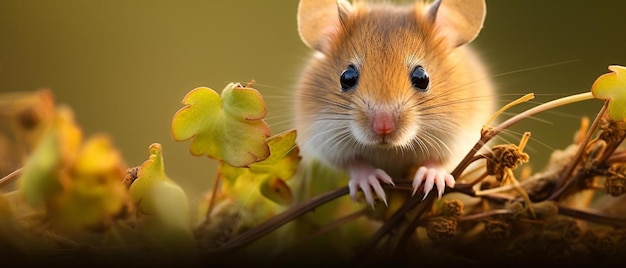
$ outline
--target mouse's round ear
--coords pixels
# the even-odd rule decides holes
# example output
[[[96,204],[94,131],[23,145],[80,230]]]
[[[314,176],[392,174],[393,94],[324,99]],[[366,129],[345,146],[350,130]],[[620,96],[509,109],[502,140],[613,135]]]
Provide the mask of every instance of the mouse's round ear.
[[[341,20],[345,20],[351,12],[352,8],[351,4],[345,0],[301,0],[298,7],[297,21],[299,34],[303,42],[310,48],[323,52],[330,37],[329,35],[335,31],[339,30]]]
[[[470,42],[475,39],[483,26],[486,14],[486,6],[484,0],[436,0],[427,10],[427,15],[439,30],[451,41],[451,45],[455,47],[463,45]]]

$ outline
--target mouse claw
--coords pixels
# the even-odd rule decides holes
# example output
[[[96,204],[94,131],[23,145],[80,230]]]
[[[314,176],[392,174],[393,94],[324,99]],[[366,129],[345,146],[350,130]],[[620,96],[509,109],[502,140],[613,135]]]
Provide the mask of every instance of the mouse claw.
[[[443,169],[439,168],[428,167],[422,166],[417,171],[414,177],[413,184],[413,196],[417,191],[417,190],[423,183],[424,185],[423,194],[424,192],[423,201],[436,185],[437,191],[439,199],[443,195],[446,185],[450,187],[454,187],[455,183],[454,177]]]
[[[394,185],[391,177],[387,173],[380,169],[375,169],[367,164],[360,164],[358,165],[354,165],[350,170],[350,180],[348,184],[351,198],[355,201],[357,200],[357,193],[359,189],[363,192],[367,203],[373,207],[374,207],[374,196],[371,190],[384,202],[386,206],[388,205],[385,192],[380,182],[384,182],[388,184]]]

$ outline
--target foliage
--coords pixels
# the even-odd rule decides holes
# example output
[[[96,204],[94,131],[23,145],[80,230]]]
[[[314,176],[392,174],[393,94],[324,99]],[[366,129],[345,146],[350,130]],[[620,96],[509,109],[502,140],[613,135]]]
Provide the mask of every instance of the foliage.
[[[128,168],[109,136],[100,133],[84,138],[70,108],[56,105],[49,90],[8,96],[0,104],[17,137],[28,137],[13,144],[25,150],[29,156],[22,165],[0,180],[0,188],[8,192],[0,196],[0,248],[16,256],[48,256],[52,253],[103,258],[110,253],[157,262],[174,259],[200,263],[290,263],[327,257],[329,262],[372,264],[391,259],[425,264],[445,258],[446,264],[487,263],[531,260],[590,260],[597,264],[607,264],[623,258],[626,237],[622,198],[626,185],[626,150],[622,147],[626,136],[624,95],[626,67],[610,66],[611,73],[600,76],[589,92],[569,96],[536,106],[494,126],[486,125],[474,147],[451,173],[458,179],[455,187],[446,191],[441,199],[410,194],[411,183],[398,181],[395,186],[386,186],[390,202],[389,208],[379,203],[373,208],[348,199],[345,174],[326,169],[317,162],[301,162],[294,129],[273,135],[265,121],[266,107],[261,95],[249,85],[229,84],[220,94],[208,88],[197,88],[188,93],[171,123],[173,137],[179,141],[191,140],[190,151],[193,156],[207,156],[219,162],[215,186],[198,206],[202,219],[193,226],[186,192],[166,175],[162,145],[155,143],[149,146],[149,158],[140,167]],[[523,165],[533,158],[523,151],[530,133],[526,133],[518,144],[495,144],[484,154],[475,153],[507,127],[533,115],[559,106],[592,98],[606,102],[594,120],[583,119],[575,139],[568,148],[554,151],[546,169],[535,173]],[[0,147],[0,153],[15,152],[8,147]],[[531,95],[504,108],[530,99]]]
[[[182,188],[166,176],[164,168],[161,145],[156,143],[149,146],[150,158],[142,164],[139,168],[137,177],[130,187],[129,193],[137,207],[138,213],[144,216],[144,228],[145,236],[156,240],[162,244],[168,245],[178,250],[192,252],[195,246],[191,228],[191,223],[186,195]]]
[[[242,167],[269,157],[269,149],[265,140],[270,134],[270,130],[266,123],[262,120],[266,113],[265,105],[259,93],[255,90],[244,87],[240,84],[230,83],[222,92],[221,97],[213,90],[203,87],[197,88],[188,93],[183,100],[184,107],[177,112],[172,121],[172,133],[175,140],[182,141],[193,138],[190,148],[192,155],[206,155],[212,158],[225,161],[231,165]]]
[[[609,115],[613,120],[620,121],[626,120],[626,67],[616,65],[612,65],[608,67],[612,72],[600,76],[594,83],[591,90],[594,96],[599,99],[610,99],[611,101],[608,108]]]
[[[94,229],[106,228],[117,215],[122,212],[128,202],[128,196],[123,186],[120,182],[125,173],[126,167],[119,153],[113,146],[111,141],[107,136],[101,135],[95,136],[83,142],[81,130],[75,125],[71,111],[66,107],[59,107],[50,127],[43,137],[41,142],[35,149],[25,165],[20,181],[19,191],[30,206],[35,207],[45,204],[47,216],[53,225],[68,232],[89,228]]]

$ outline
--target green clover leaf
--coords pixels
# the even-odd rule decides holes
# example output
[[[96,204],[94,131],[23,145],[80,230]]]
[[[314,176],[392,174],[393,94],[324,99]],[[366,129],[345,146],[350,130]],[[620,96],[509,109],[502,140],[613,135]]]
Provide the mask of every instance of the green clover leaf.
[[[193,138],[190,147],[191,153],[196,156],[203,155],[216,159],[225,161],[234,166],[243,167],[267,158],[270,152],[266,140],[271,134],[269,127],[263,119],[266,114],[265,104],[259,92],[254,89],[245,87],[239,84],[230,83],[222,92],[221,97],[213,90],[205,87],[197,88],[188,93],[183,100],[184,107],[179,110],[175,115],[172,122],[172,131],[174,139],[178,141],[184,141]]]
[[[608,113],[613,120],[620,121],[626,120],[626,67],[616,65],[612,65],[607,68],[613,72],[604,74],[597,78],[593,85],[591,90],[594,97],[598,99],[609,100]]]

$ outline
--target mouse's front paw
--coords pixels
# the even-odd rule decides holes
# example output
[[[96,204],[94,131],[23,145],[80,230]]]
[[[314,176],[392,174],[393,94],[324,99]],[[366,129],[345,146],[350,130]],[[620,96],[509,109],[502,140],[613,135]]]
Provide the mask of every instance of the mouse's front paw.
[[[424,183],[424,195],[423,199],[425,199],[429,192],[432,190],[434,185],[437,185],[438,197],[441,197],[444,191],[446,185],[451,188],[455,186],[455,180],[453,176],[443,169],[438,167],[433,167],[421,166],[417,171],[414,177],[413,182],[413,194],[415,194],[420,186]]]
[[[350,179],[348,184],[351,198],[356,201],[357,192],[359,189],[363,192],[367,202],[369,204],[373,207],[374,205],[374,198],[372,194],[372,188],[377,196],[387,205],[385,192],[380,183],[382,181],[389,184],[394,185],[391,177],[386,172],[381,169],[377,169],[367,164],[360,163],[350,167]]]

